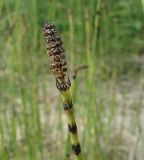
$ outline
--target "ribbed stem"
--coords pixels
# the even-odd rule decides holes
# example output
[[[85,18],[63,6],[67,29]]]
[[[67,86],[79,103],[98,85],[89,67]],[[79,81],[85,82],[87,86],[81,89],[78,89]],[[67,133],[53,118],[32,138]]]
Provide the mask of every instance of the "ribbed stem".
[[[78,137],[77,127],[74,114],[73,105],[70,93],[70,92],[69,88],[68,90],[62,91],[60,91],[61,97],[62,95],[64,110],[67,117],[68,128],[70,136],[72,148],[74,154],[75,160],[82,160],[81,155],[81,149]]]

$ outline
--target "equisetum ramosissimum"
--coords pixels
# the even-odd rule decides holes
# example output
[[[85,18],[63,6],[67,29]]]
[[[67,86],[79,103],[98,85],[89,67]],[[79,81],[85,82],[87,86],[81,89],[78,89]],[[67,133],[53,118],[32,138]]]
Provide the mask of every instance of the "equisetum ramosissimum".
[[[72,148],[74,154],[75,160],[82,160],[81,155],[81,149],[80,144],[78,138],[77,126],[76,123],[73,109],[73,105],[70,91],[71,85],[70,79],[67,72],[67,68],[66,59],[64,54],[64,50],[62,46],[63,43],[60,37],[58,36],[56,28],[54,24],[50,23],[45,23],[44,26],[43,30],[44,32],[45,42],[47,53],[49,60],[49,65],[51,70],[55,77],[56,81],[56,86],[57,88],[60,92],[63,102],[64,111],[67,117],[68,128],[70,136]]]

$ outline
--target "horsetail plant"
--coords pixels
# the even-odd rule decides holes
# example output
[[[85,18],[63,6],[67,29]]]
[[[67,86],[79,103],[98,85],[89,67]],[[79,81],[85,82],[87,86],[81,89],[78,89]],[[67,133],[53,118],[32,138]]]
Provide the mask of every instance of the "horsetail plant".
[[[81,155],[81,149],[80,144],[78,138],[77,127],[74,114],[73,106],[70,89],[71,89],[71,83],[67,72],[66,59],[64,54],[64,50],[62,46],[63,43],[60,37],[58,36],[55,25],[51,23],[49,23],[45,22],[43,30],[44,30],[44,34],[47,52],[47,53],[49,60],[49,65],[55,77],[56,81],[56,86],[57,88],[60,92],[63,102],[64,111],[67,117],[68,128],[70,136],[72,148],[74,154],[75,160],[82,160]]]

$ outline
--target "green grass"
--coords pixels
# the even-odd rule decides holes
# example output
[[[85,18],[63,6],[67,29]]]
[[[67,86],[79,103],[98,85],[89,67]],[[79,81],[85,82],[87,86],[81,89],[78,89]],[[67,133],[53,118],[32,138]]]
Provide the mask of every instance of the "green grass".
[[[140,62],[142,56],[138,54],[144,44],[143,40],[144,18],[142,1],[128,0],[109,1],[93,0],[87,1],[81,0],[75,1],[58,0],[44,1],[28,0],[24,1],[16,0],[1,0],[0,3],[0,92],[0,159],[9,160],[9,159],[20,160],[41,160],[52,159],[50,160],[64,159],[65,151],[72,155],[71,150],[66,146],[67,132],[67,128],[63,114],[63,108],[60,101],[55,88],[55,82],[48,68],[48,62],[45,51],[42,29],[43,22],[46,20],[53,22],[60,30],[69,64],[69,68],[71,73],[76,66],[82,63],[88,65],[88,69],[80,72],[75,82],[74,97],[76,112],[76,119],[79,130],[79,136],[85,159],[94,160],[127,160],[125,153],[133,154],[133,159],[140,160],[142,154],[144,141],[143,137],[144,129],[142,125],[141,119],[143,111],[143,68],[144,64]],[[125,146],[124,132],[129,135],[128,139],[134,144],[134,148],[131,152],[132,145]]]

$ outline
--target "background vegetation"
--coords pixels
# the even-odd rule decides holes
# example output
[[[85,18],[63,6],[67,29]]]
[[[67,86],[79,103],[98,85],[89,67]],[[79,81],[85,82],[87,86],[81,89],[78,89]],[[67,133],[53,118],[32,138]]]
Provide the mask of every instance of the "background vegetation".
[[[71,157],[71,151],[68,146],[67,133],[67,128],[61,100],[59,98],[55,85],[55,81],[48,68],[48,62],[44,45],[44,40],[42,30],[43,22],[47,20],[54,23],[58,27],[64,42],[64,46],[69,66],[70,75],[72,75],[75,68],[80,64],[89,65],[86,70],[80,71],[75,82],[74,95],[76,114],[76,120],[78,121],[79,135],[85,160],[143,160],[144,136],[144,102],[143,98],[144,84],[144,13],[143,0],[78,0],[38,0],[27,0],[23,1],[19,0],[1,0],[0,3],[0,160],[52,160],[63,159],[68,153]]]

